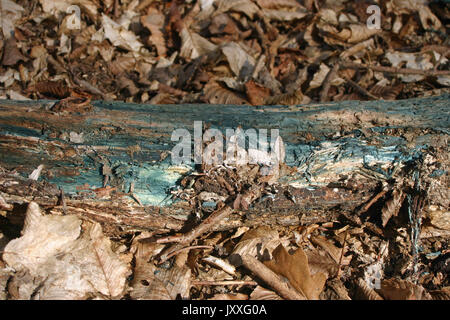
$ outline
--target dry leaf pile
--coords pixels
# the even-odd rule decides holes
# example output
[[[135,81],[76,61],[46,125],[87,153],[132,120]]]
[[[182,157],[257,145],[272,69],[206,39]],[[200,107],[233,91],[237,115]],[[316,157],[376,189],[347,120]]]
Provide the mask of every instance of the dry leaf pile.
[[[438,94],[447,91],[450,83],[448,30],[449,4],[443,1],[392,1],[232,0],[166,1],[110,0],[106,1],[88,0],[1,0],[2,31],[0,38],[0,97],[20,100],[42,98],[68,99],[57,110],[74,107],[76,113],[93,99],[159,104],[186,103],[241,104],[296,104],[320,101],[399,99]],[[380,29],[369,29],[367,7],[374,4],[381,6]]]

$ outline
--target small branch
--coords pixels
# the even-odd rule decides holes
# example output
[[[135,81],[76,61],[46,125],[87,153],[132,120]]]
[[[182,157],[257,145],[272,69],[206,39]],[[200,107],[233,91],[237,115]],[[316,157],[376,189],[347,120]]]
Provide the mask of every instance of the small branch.
[[[293,288],[291,284],[282,280],[279,276],[255,258],[249,255],[242,255],[242,261],[245,267],[251,271],[262,280],[275,290],[279,295],[285,299],[292,300],[306,300],[306,297]]]
[[[168,255],[167,259],[171,258],[171,257],[176,255],[184,251],[189,251],[195,249],[214,249],[214,247],[213,246],[205,245],[197,245],[195,246],[190,246],[182,248],[173,252],[169,255]]]
[[[335,278],[339,278],[341,269],[342,261],[345,249],[346,240],[348,235],[348,228],[345,232],[343,241],[342,248],[340,256],[337,270]]]
[[[450,70],[436,70],[430,69],[426,70],[416,69],[405,68],[401,68],[382,66],[377,66],[347,62],[342,62],[341,65],[342,68],[359,69],[370,69],[374,71],[391,73],[400,74],[416,74],[428,76],[439,76],[450,75]]]
[[[195,281],[191,281],[191,285],[196,286],[194,285],[205,286],[220,286],[237,285],[241,285],[254,286],[258,285],[258,283],[254,281],[233,280],[229,281],[211,281],[193,280]]]
[[[361,214],[366,212],[371,206],[388,192],[388,189],[384,189],[380,192],[374,197],[360,210],[358,214]]]
[[[346,81],[357,90],[361,93],[368,97],[369,97],[375,100],[380,100],[380,98],[370,93],[370,92],[363,88],[355,82],[349,79],[346,80]]]

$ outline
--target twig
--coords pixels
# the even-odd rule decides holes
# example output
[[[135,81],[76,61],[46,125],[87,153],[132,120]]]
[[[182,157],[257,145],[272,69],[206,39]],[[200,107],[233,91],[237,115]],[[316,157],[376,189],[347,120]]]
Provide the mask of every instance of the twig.
[[[348,233],[348,228],[345,232],[343,241],[342,248],[340,256],[337,270],[335,278],[339,278],[342,262],[344,252],[345,248],[346,241]]]
[[[211,281],[193,280],[195,281],[191,281],[191,285],[208,286],[219,286],[238,285],[243,285],[254,286],[258,285],[258,283],[254,281],[235,280],[225,281]]]
[[[388,192],[388,189],[384,189],[380,192],[367,203],[359,212],[359,214],[365,213],[371,206]]]
[[[276,291],[279,295],[285,299],[292,300],[306,300],[306,297],[293,288],[291,284],[282,280],[278,275],[267,267],[262,263],[255,258],[249,255],[242,255],[242,261],[245,267],[251,271],[268,285]]]
[[[370,92],[363,88],[355,82],[349,79],[345,80],[356,89],[360,92],[366,96],[371,98],[375,100],[380,100],[380,98],[370,93]]]
[[[430,69],[426,70],[406,68],[401,68],[382,66],[377,66],[347,62],[342,62],[340,66],[344,68],[359,69],[370,69],[374,71],[383,72],[393,73],[408,74],[418,74],[428,76],[437,76],[450,75],[450,70],[436,70]]]
[[[171,236],[166,238],[159,239],[158,243],[171,242],[178,242],[178,243],[167,249],[160,257],[161,264],[172,256],[172,252],[179,250],[185,245],[190,243],[197,238],[208,231],[214,226],[219,223],[231,214],[235,210],[227,204],[225,206],[215,211],[201,223],[193,229],[187,233],[183,235],[175,237]],[[261,196],[262,189],[262,185],[257,185],[253,187],[242,196],[243,199],[246,203],[251,204],[255,200]]]
[[[171,258],[171,257],[176,255],[184,251],[189,251],[195,249],[214,249],[214,247],[209,245],[197,245],[193,246],[190,246],[182,248],[173,252],[169,255],[168,255],[167,259]]]

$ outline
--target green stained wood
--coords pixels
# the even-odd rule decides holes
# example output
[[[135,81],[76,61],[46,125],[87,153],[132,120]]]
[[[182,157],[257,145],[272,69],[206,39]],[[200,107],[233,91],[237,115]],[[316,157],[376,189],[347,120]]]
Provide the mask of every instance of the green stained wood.
[[[448,138],[450,119],[450,94],[436,97],[388,102],[384,101],[366,102],[355,101],[299,106],[266,106],[192,105],[145,105],[116,102],[95,101],[93,111],[85,114],[55,113],[49,110],[54,101],[0,101],[0,165],[9,169],[15,168],[25,177],[40,164],[45,164],[45,169],[41,178],[58,185],[69,195],[75,195],[80,187],[86,183],[93,189],[103,186],[104,176],[101,170],[105,164],[113,171],[108,183],[127,193],[133,182],[135,194],[142,203],[160,206],[172,204],[167,198],[168,192],[191,167],[171,166],[170,156],[161,161],[161,155],[171,150],[176,143],[171,141],[171,135],[174,129],[187,128],[193,134],[194,121],[201,121],[225,133],[225,128],[279,129],[286,146],[286,164],[300,168],[297,173],[284,182],[300,187],[313,187],[324,186],[358,168],[365,167],[382,172],[394,163],[405,163],[423,155],[431,138],[441,135]],[[70,132],[83,135],[82,142],[70,141]]]

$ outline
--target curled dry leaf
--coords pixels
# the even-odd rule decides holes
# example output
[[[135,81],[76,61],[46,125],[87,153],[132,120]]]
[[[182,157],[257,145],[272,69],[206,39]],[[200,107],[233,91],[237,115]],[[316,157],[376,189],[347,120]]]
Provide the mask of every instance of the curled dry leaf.
[[[113,45],[127,50],[135,52],[139,52],[139,51],[143,45],[140,41],[139,43],[137,36],[132,32],[126,29],[121,25],[115,22],[105,14],[102,14],[102,23],[104,30],[104,36],[109,40],[110,40]]]
[[[356,283],[357,288],[355,296],[355,299],[360,300],[384,300],[377,292],[366,283],[362,278],[358,278],[357,282]]]
[[[399,189],[394,189],[392,193],[392,198],[386,202],[382,209],[382,223],[383,227],[385,227],[392,216],[397,216],[400,209],[402,205],[406,195]]]
[[[270,89],[266,88],[263,86],[256,83],[252,80],[249,81],[245,83],[246,94],[249,101],[252,105],[263,105],[265,101],[270,95]]]
[[[357,43],[366,40],[372,36],[380,32],[380,30],[376,29],[369,29],[366,25],[352,24],[349,27],[344,29],[338,34],[337,35],[340,39],[349,43]]]
[[[237,264],[236,261],[233,261],[233,257],[237,256],[250,255],[254,257],[259,257],[269,259],[271,256],[273,250],[281,244],[277,230],[274,230],[267,226],[262,226],[250,230],[246,232],[239,242],[235,247],[233,251],[230,259],[233,264]]]
[[[126,279],[129,274],[129,267],[119,259],[117,255],[111,250],[111,241],[103,235],[99,223],[86,223],[82,226],[84,230],[81,234],[81,221],[74,215],[60,216],[43,216],[37,203],[31,202],[28,207],[22,237],[12,240],[5,248],[3,258],[7,265],[23,275],[24,279],[19,278],[19,273],[14,281],[20,289],[27,277],[33,281],[25,281],[36,299],[83,299],[89,294],[99,294],[112,298],[122,297],[126,287]],[[22,296],[18,297],[28,299],[32,296]]]
[[[259,13],[259,9],[257,5],[255,5],[252,1],[248,0],[219,0],[216,2],[217,8],[215,14],[218,14],[230,11],[238,12],[242,13],[246,15],[251,19],[253,19],[255,15]]]
[[[164,27],[164,23],[165,19],[164,15],[154,8],[149,8],[146,15],[141,17],[141,23],[151,32],[150,39],[151,43],[154,44],[160,57],[165,57],[167,53],[166,43],[162,29]]]
[[[233,72],[239,79],[244,80],[249,78],[253,73],[255,66],[256,62],[254,58],[246,52],[242,46],[235,42],[231,42],[226,44],[227,45],[222,46],[222,52],[226,57],[229,63],[230,67]]]
[[[387,300],[431,300],[432,298],[428,292],[420,285],[416,285],[409,281],[396,279],[387,279],[381,281],[381,288],[376,290]]]
[[[211,104],[222,104],[243,105],[248,105],[249,103],[238,95],[232,91],[224,88],[216,82],[214,81],[208,83],[204,88],[204,97],[207,102]]]
[[[273,252],[273,260],[267,261],[263,263],[273,271],[287,278],[294,288],[305,296],[310,300],[318,300],[319,296],[323,289],[327,278],[326,274],[319,272],[312,274],[310,270],[307,257],[303,250],[300,248],[293,254],[291,256],[281,244]]]

